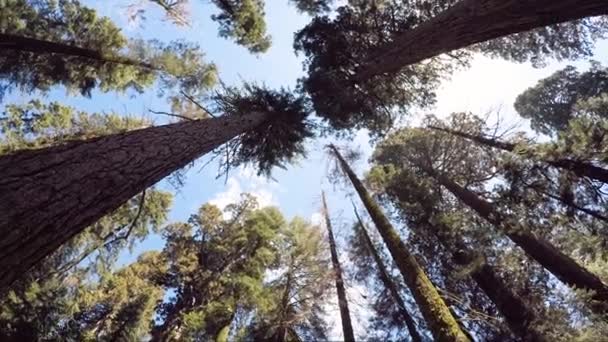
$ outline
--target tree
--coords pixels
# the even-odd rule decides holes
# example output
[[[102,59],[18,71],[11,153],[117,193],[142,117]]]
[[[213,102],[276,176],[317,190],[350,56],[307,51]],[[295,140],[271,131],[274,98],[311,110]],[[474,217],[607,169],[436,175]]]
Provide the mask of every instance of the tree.
[[[532,128],[541,134],[555,135],[561,131],[566,130],[571,119],[582,116],[594,116],[606,118],[605,113],[589,110],[584,104],[591,99],[600,99],[603,94],[608,93],[608,70],[597,63],[592,63],[590,70],[582,73],[578,72],[575,67],[569,66],[538,82],[535,86],[528,89],[517,97],[514,107],[522,117],[530,119]]]
[[[272,167],[288,161],[303,153],[303,141],[312,135],[306,118],[307,112],[304,103],[287,92],[273,92],[249,86],[244,94],[232,89],[217,97],[217,104],[224,116],[205,120],[189,121],[137,130],[85,140],[76,141],[36,150],[21,151],[0,157],[0,166],[6,173],[1,183],[0,230],[5,237],[2,241],[1,267],[2,285],[7,286],[20,274],[104,215],[119,207],[124,202],[200,156],[213,150],[230,141],[230,165],[258,162],[260,172],[269,172]],[[33,208],[46,208],[42,212]],[[266,144],[259,144],[262,138]]]
[[[496,266],[489,263],[488,257],[482,254],[483,247],[476,246],[475,251],[464,242],[471,239],[464,236],[465,232],[453,228],[447,225],[455,220],[449,216],[451,212],[457,213],[462,210],[451,207],[440,193],[436,192],[436,187],[428,180],[424,180],[405,169],[396,169],[391,166],[381,164],[373,166],[367,178],[399,211],[399,216],[404,218],[411,230],[418,231],[429,231],[433,238],[432,243],[439,243],[449,254],[455,264],[465,269],[467,273],[489,298],[506,320],[511,330],[517,335],[526,340],[540,341],[548,339],[539,327],[542,323],[535,309],[513,290],[515,286],[502,278]]]
[[[305,55],[308,74],[301,82],[301,90],[311,97],[317,114],[334,128],[343,129],[367,128],[374,133],[387,131],[400,115],[407,114],[410,108],[423,107],[433,103],[436,89],[442,79],[450,74],[453,69],[467,66],[473,53],[477,52],[521,62],[530,60],[541,62],[547,58],[570,59],[589,54],[594,42],[608,31],[608,22],[603,18],[586,18],[570,22],[565,21],[605,13],[608,9],[599,0],[579,7],[579,3],[564,1],[535,1],[524,5],[519,2],[465,1],[351,1],[346,5],[339,7],[335,15],[318,17],[296,35],[294,48]],[[585,14],[566,10],[570,6],[591,11]],[[536,17],[539,8],[548,16]],[[495,29],[488,27],[495,24],[501,28]],[[515,18],[519,20],[508,22],[508,18]],[[573,16],[562,15],[562,10]]]
[[[92,295],[98,286],[88,283],[91,277],[105,277],[113,268],[121,252],[147,237],[150,232],[159,232],[168,214],[171,198],[169,193],[151,188],[130,199],[119,208],[86,228],[27,272],[19,274],[19,279],[3,292],[3,297],[0,301],[0,327],[2,339],[13,340],[62,339],[80,330],[75,325],[74,309],[82,305],[83,295]],[[150,125],[146,120],[109,114],[88,114],[56,103],[44,104],[38,100],[22,105],[8,105],[0,123],[0,155],[22,149],[30,149],[53,145],[65,140],[89,138],[105,134],[121,132]]]
[[[292,342],[314,340],[328,340],[326,323],[322,320],[325,313],[323,309],[331,283],[328,259],[325,252],[326,248],[320,231],[317,227],[313,227],[301,219],[294,219],[290,224],[280,247],[281,252],[279,268],[280,274],[268,283],[266,297],[270,300],[270,304],[266,310],[260,311],[253,319],[251,323],[244,331],[244,341],[255,341]]]
[[[596,302],[592,305],[595,311],[604,312],[608,292],[608,287],[594,274],[587,270],[548,241],[536,235],[527,227],[518,222],[518,220],[498,210],[495,205],[483,199],[472,191],[460,185],[446,175],[443,169],[444,165],[433,159],[433,153],[428,149],[436,145],[432,139],[438,139],[426,131],[417,129],[404,129],[389,137],[383,144],[383,151],[391,151],[390,155],[386,153],[377,155],[378,160],[383,163],[407,166],[419,170],[431,177],[444,187],[460,201],[494,226],[505,233],[511,240],[550,272],[563,282],[576,288],[594,291],[593,298]]]
[[[220,10],[220,14],[212,16],[212,19],[220,24],[219,34],[223,37],[235,39],[236,43],[244,46],[254,53],[259,53],[267,51],[271,44],[271,38],[266,32],[266,24],[264,18],[264,4],[263,0],[212,0]]]
[[[159,79],[165,92],[175,88],[191,93],[207,89],[216,82],[216,70],[214,65],[206,63],[197,45],[181,42],[166,44],[155,41],[127,40],[108,18],[99,18],[93,10],[83,6],[76,0],[32,2],[18,0],[1,3],[0,42],[4,47],[0,55],[0,77],[3,81],[0,95],[15,87],[27,92],[38,90],[46,92],[54,85],[64,85],[69,92],[76,91],[88,96],[94,88],[104,91],[133,89],[141,92]]]
[[[280,212],[274,208],[258,208],[255,198],[245,194],[240,201],[229,206],[223,211],[210,204],[203,205],[196,214],[192,215],[187,223],[176,223],[170,226],[166,236],[167,244],[162,253],[168,264],[168,271],[160,279],[160,283],[165,288],[174,292],[174,296],[157,308],[162,322],[153,328],[153,341],[194,340],[220,340],[220,336],[226,336],[234,321],[256,309],[263,310],[267,302],[264,291],[264,274],[276,267],[278,255],[278,245],[286,224]]]
[[[597,0],[589,0],[582,3],[578,1],[548,1],[540,0],[525,4],[518,1],[512,1],[508,2],[492,0],[487,0],[482,3],[468,0],[464,0],[456,3],[443,12],[412,30],[395,37],[394,42],[384,48],[373,58],[367,61],[358,71],[354,79],[358,81],[364,81],[375,75],[397,71],[404,66],[418,62],[436,55],[504,36],[529,30],[536,28],[583,18],[608,14],[608,7],[604,2]],[[417,45],[417,49],[410,49],[413,44]],[[542,11],[542,16],[537,15],[538,11]]]
[[[404,301],[399,293],[399,289],[394,282],[368,233],[366,227],[354,206],[354,211],[357,221],[354,228],[355,232],[352,243],[353,247],[353,253],[355,261],[364,257],[371,255],[377,269],[378,276],[386,289],[389,291],[391,298],[395,303],[398,309],[398,312],[401,318],[406,325],[411,339],[414,342],[423,341],[416,326],[416,323],[408,311]],[[358,247],[363,245],[363,248]]]
[[[454,341],[468,341],[469,339],[462,331],[458,323],[441,297],[414,256],[409,251],[390,222],[382,212],[380,208],[373,200],[361,182],[350,168],[335,146],[331,145],[330,150],[337,160],[340,167],[353,185],[388,248],[404,279],[411,291],[434,337],[439,340]]]
[[[342,272],[342,268],[338,256],[336,244],[331,224],[331,222],[324,192],[322,192],[323,210],[327,229],[331,255],[332,265],[334,271],[336,287],[338,298],[338,302],[343,331],[344,341],[355,341],[353,329],[348,306],[348,301],[346,297],[346,292]]]

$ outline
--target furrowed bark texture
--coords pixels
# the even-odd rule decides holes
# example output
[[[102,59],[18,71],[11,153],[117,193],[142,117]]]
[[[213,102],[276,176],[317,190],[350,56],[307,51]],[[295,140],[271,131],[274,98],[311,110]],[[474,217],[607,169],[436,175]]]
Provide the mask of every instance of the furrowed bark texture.
[[[58,54],[92,60],[104,63],[109,63],[127,65],[154,70],[161,70],[161,68],[142,62],[119,56],[113,56],[105,54],[99,51],[83,48],[67,44],[8,34],[0,33],[0,48],[11,50],[32,52],[38,54]]]
[[[477,266],[472,270],[470,275],[475,282],[495,305],[500,313],[504,316],[512,332],[518,335],[525,341],[548,341],[543,334],[536,329],[534,325],[537,321],[540,322],[534,311],[518,296],[500,276],[493,266],[487,263],[484,258],[481,264]],[[447,250],[451,252],[453,259],[457,264],[464,266],[477,262],[481,256],[476,253],[462,242],[458,240],[453,241],[459,237],[449,237],[443,232],[447,232],[448,227],[441,227],[430,225],[435,232],[439,241]]]
[[[328,237],[330,246],[331,258],[335,276],[335,280],[337,292],[344,337],[345,342],[353,342],[355,341],[351,318],[350,316],[344,283],[342,275],[342,271],[337,252],[337,250],[326,201],[325,193],[322,192],[323,207],[327,230],[328,230]]]
[[[36,150],[23,151],[0,157],[0,270],[0,288],[7,286],[21,274],[85,228],[121,205],[126,201],[197,158],[244,132],[260,125],[268,115],[264,113],[254,113],[245,117],[225,116],[215,119],[182,122],[174,124],[154,127],[82,141],[73,141],[62,145]]]
[[[383,284],[389,291],[397,305],[400,315],[406,324],[408,331],[413,342],[420,342],[423,340],[417,330],[416,324],[412,317],[408,311],[396,285],[390,275],[380,256],[367,232],[365,225],[358,214],[358,213],[355,207],[355,214],[361,228],[367,247],[375,262],[378,268],[378,274]]]
[[[595,275],[580,265],[574,260],[560,251],[549,242],[536,236],[522,227],[515,227],[504,217],[488,202],[480,198],[472,192],[462,187],[446,177],[427,169],[426,171],[457,198],[476,212],[482,217],[502,231],[517,245],[521,248],[532,258],[538,262],[546,269],[567,285],[580,289],[588,290],[594,292],[592,299],[598,303],[591,306],[597,313],[604,314],[608,305],[608,287]]]
[[[376,204],[360,181],[335,147],[331,145],[331,149],[356,190],[374,223],[387,246],[407,285],[410,289],[436,341],[470,341],[463,331],[434,286],[414,256],[409,251],[390,222],[382,212],[381,208]]]
[[[355,81],[365,81],[376,75],[386,74],[395,72],[404,67],[447,52],[467,47],[474,44],[493,39],[546,26],[588,17],[608,14],[608,1],[604,0],[462,0],[442,13],[413,29],[395,38],[394,42],[382,49],[378,56],[369,60],[357,73]]]
[[[554,167],[570,171],[580,177],[586,177],[600,181],[604,183],[608,184],[608,170],[589,163],[565,158],[556,159],[542,158],[537,159]],[[507,151],[512,152],[516,149],[517,145],[512,143],[505,142],[481,136],[474,135],[445,128],[433,126],[429,126],[429,128],[464,138],[480,144]]]

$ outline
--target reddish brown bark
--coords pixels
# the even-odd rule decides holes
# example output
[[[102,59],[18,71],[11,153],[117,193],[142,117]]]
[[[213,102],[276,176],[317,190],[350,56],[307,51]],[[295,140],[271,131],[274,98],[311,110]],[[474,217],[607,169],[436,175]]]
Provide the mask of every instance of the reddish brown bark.
[[[322,192],[323,209],[326,222],[326,227],[328,231],[328,237],[330,246],[331,258],[335,276],[335,280],[338,298],[338,301],[343,329],[344,341],[349,342],[353,342],[355,341],[351,318],[350,316],[344,283],[342,275],[342,271],[337,252],[337,250],[332,228],[324,192]]]
[[[81,141],[73,141],[62,145],[36,150],[23,151],[0,157],[0,212],[0,288],[10,284],[22,273],[84,229],[131,198],[175,171],[245,131],[256,127],[266,119],[266,113],[254,113],[245,117],[225,116],[215,119],[182,122]]]
[[[444,53],[463,48],[481,42],[541,27],[588,17],[608,14],[608,2],[604,0],[462,0],[442,13],[413,29],[395,38],[394,42],[387,46],[375,57],[367,61],[357,73],[354,81],[365,81],[376,75],[393,73],[404,67]]]

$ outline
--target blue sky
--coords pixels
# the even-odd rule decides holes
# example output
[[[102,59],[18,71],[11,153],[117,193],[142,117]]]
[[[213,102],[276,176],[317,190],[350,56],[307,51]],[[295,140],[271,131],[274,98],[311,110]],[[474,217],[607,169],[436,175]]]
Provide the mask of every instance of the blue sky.
[[[263,83],[271,87],[293,87],[298,77],[303,75],[301,60],[294,53],[292,47],[293,33],[307,23],[310,18],[299,14],[284,0],[267,0],[266,16],[269,31],[273,37],[273,45],[267,53],[259,56],[252,55],[245,49],[217,36],[217,25],[208,18],[215,12],[215,7],[198,0],[192,0],[192,27],[180,28],[162,20],[162,13],[154,6],[147,6],[147,22],[129,23],[126,14],[127,6],[139,0],[87,0],[83,2],[97,9],[100,14],[111,17],[131,37],[162,40],[183,39],[199,43],[209,60],[218,65],[221,79],[228,84],[237,85],[243,80]],[[202,158],[186,174],[184,186],[176,192],[170,216],[171,221],[184,220],[207,200],[222,206],[236,200],[241,192],[251,192],[259,196],[262,204],[277,205],[288,218],[296,215],[319,222],[320,193],[323,188],[328,194],[328,204],[334,223],[339,243],[343,241],[353,217],[349,196],[352,190],[336,188],[327,182],[328,161],[323,148],[327,139],[312,141],[308,144],[309,156],[284,170],[276,170],[273,174],[275,181],[256,176],[253,169],[233,170],[226,183],[224,178],[216,179],[217,166],[212,164],[200,171],[207,158]],[[542,69],[535,69],[528,65],[476,57],[471,68],[458,72],[442,86],[438,93],[439,101],[435,109],[414,115],[411,120],[414,124],[423,114],[433,112],[442,117],[454,111],[470,111],[481,113],[499,109],[507,123],[521,123],[525,128],[526,122],[516,117],[511,106],[516,96],[539,79],[547,76],[569,63],[553,63]],[[168,110],[168,104],[151,92],[140,94],[106,94],[96,93],[89,99],[81,97],[66,97],[64,90],[51,91],[47,99],[61,101],[87,111],[102,111],[149,117],[161,124],[165,118],[149,116],[147,109]],[[365,134],[360,132],[350,144],[362,148],[364,158],[354,167],[361,175],[366,168],[366,160],[372,152]],[[163,243],[159,236],[153,236],[136,247],[132,254],[125,254],[121,261],[128,262],[143,250],[162,248]],[[608,65],[608,42],[604,41],[597,46],[596,60]],[[6,101],[20,102],[29,100],[30,95],[12,94]],[[358,302],[361,289],[351,287],[350,295],[353,302]],[[159,186],[174,190],[164,182]],[[334,329],[335,337],[339,338],[339,329]],[[586,62],[577,62],[582,68],[586,67]]]

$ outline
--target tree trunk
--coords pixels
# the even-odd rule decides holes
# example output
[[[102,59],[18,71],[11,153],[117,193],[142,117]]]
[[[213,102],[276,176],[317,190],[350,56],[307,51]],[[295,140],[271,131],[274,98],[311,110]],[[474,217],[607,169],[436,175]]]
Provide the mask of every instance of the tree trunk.
[[[534,323],[541,322],[535,313],[509,286],[498,274],[495,270],[493,266],[489,265],[484,258],[481,264],[475,267],[470,274],[472,278],[493,303],[506,320],[512,332],[521,337],[524,341],[537,342],[548,340],[534,327]],[[464,266],[470,265],[483,257],[469,248],[467,245],[456,236],[447,236],[448,227],[435,225],[429,222],[429,226],[439,242],[444,248],[450,252],[455,263]]]
[[[73,141],[57,146],[36,150],[28,150],[0,157],[0,169],[3,176],[0,180],[0,279],[0,288],[8,285],[29,268],[87,227],[131,198],[177,170],[242,133],[260,125],[268,115],[264,113],[253,113],[247,116],[223,116],[216,119],[183,122],[80,141]]]
[[[564,283],[576,288],[595,292],[591,298],[596,302],[592,307],[596,312],[604,314],[608,305],[608,287],[595,275],[580,265],[574,260],[561,252],[549,242],[538,237],[521,226],[516,226],[510,223],[508,218],[504,217],[488,202],[480,198],[472,192],[460,186],[448,178],[429,169],[421,167],[463,203],[468,206],[493,225],[504,232],[514,243],[524,250],[527,254]]]
[[[608,184],[608,170],[588,163],[565,158],[555,159],[543,158],[539,160],[548,164],[554,167],[566,170],[572,172],[580,177],[587,177]],[[516,149],[516,144],[501,141],[481,136],[474,135],[445,128],[434,126],[429,126],[430,129],[441,131],[473,141],[479,144],[507,151],[512,152]]]
[[[604,0],[462,0],[438,15],[395,38],[394,42],[380,49],[378,55],[368,60],[360,69],[355,77],[355,81],[365,81],[376,75],[393,73],[404,67],[444,53],[463,48],[478,43],[546,26],[588,17],[608,14],[608,2]]]
[[[326,201],[325,193],[322,192],[323,209],[327,228],[331,254],[332,265],[334,270],[337,293],[343,331],[344,341],[349,342],[353,342],[355,341],[351,318],[350,316],[344,283],[342,275],[342,271],[337,252],[337,250]]]
[[[469,341],[468,337],[462,332],[458,323],[432,283],[414,256],[409,251],[390,222],[382,212],[380,208],[371,197],[361,182],[340,154],[335,146],[329,145],[339,163],[353,185],[387,246],[407,285],[410,289],[428,325],[429,329],[437,341]]]
[[[154,65],[130,59],[125,57],[108,55],[99,51],[83,48],[68,44],[49,41],[9,34],[0,33],[0,47],[3,49],[19,51],[25,51],[40,54],[58,54],[106,63],[119,64],[154,70],[163,70]]]
[[[380,256],[367,232],[367,230],[355,207],[354,211],[368,249],[374,260],[378,268],[378,275],[383,284],[389,291],[397,305],[399,312],[407,327],[412,341],[415,342],[421,342],[422,339],[416,328],[416,324],[412,317],[408,311],[396,285],[390,275]]]

